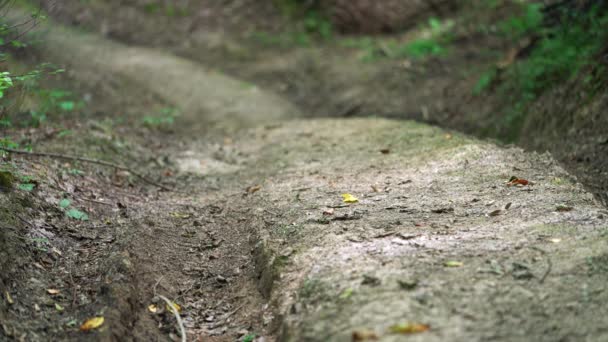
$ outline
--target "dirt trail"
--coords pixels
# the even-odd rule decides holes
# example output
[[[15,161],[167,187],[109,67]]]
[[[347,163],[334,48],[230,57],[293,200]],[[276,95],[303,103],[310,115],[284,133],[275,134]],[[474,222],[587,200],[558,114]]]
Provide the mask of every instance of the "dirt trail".
[[[82,312],[104,312],[108,324],[88,337],[103,340],[155,340],[177,335],[171,322],[159,321],[147,308],[156,291],[181,302],[190,340],[232,340],[252,330],[272,341],[349,341],[357,334],[396,342],[404,337],[390,327],[409,322],[430,325],[430,331],[410,336],[412,341],[557,341],[599,341],[608,338],[604,304],[608,299],[606,262],[608,213],[548,156],[525,153],[519,149],[506,149],[421,124],[380,119],[292,119],[298,111],[278,97],[212,72],[191,62],[150,49],[132,48],[54,25],[45,34],[44,54],[51,62],[69,65],[82,80],[121,80],[125,95],[131,86],[144,88],[176,106],[184,113],[178,125],[181,149],[170,147],[163,151],[181,168],[181,179],[188,179],[187,192],[149,193],[123,199],[119,222],[103,232],[108,236],[85,263],[98,263],[99,297]],[[199,129],[234,131],[222,143],[194,133]],[[53,339],[82,339],[77,331],[57,331]],[[513,174],[534,182],[525,186],[506,186]],[[359,198],[355,203],[344,203],[341,196],[347,192]]]
[[[154,49],[131,47],[93,35],[50,24],[37,29],[36,35],[44,43],[38,46],[42,53],[49,58],[70,66],[70,72],[78,75],[81,80],[91,83],[107,82],[111,79],[118,88],[126,80],[133,82],[129,85],[141,87],[183,111],[184,127],[190,127],[197,132],[215,125],[221,126],[215,128],[236,129],[262,123],[271,123],[277,120],[296,117],[298,110],[288,102],[251,84],[223,75],[220,70],[205,67],[185,59]],[[27,15],[14,13],[14,18],[22,18]]]

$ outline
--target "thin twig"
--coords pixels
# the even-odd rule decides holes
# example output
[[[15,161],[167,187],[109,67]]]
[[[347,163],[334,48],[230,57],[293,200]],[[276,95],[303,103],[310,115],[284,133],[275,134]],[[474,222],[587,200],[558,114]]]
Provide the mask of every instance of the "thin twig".
[[[161,295],[157,295],[159,298],[166,302],[167,306],[170,308],[174,315],[177,321],[179,328],[182,342],[187,342],[187,339],[184,325],[179,314],[179,313],[172,302],[167,298]]]
[[[540,277],[539,283],[542,284],[550,273],[552,269],[552,262],[547,252],[543,249],[539,247],[534,246],[530,248],[538,251],[545,256],[547,263],[547,268],[545,272],[541,278]]]
[[[76,156],[74,156],[56,153],[32,152],[29,151],[12,149],[10,148],[0,147],[0,151],[1,150],[11,153],[39,157],[47,157],[60,159],[80,161],[114,168],[123,171],[127,171],[135,176],[148,183],[155,186],[167,191],[173,191],[173,190],[159,183],[153,181],[141,174],[128,167],[121,165],[105,161],[94,159]]]
[[[210,329],[214,329],[224,324],[226,320],[232,316],[236,313],[242,308],[245,306],[243,304],[232,311],[228,313],[225,314],[221,317],[215,322],[208,325],[209,330]]]
[[[111,203],[104,202],[92,199],[90,199],[83,197],[77,196],[73,196],[76,197],[78,199],[89,202],[104,205],[109,206],[113,206],[113,204]]]
[[[161,276],[158,280],[153,287],[153,295],[156,296],[156,291],[157,287],[160,283],[164,277],[165,276]]]

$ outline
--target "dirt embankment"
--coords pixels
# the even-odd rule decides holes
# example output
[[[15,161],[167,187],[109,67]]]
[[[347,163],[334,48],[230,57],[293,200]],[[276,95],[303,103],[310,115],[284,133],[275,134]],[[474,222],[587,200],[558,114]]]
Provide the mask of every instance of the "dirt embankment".
[[[135,127],[122,128],[137,164],[160,159],[149,171],[178,189],[168,193],[136,182],[123,173],[106,174],[93,167],[85,177],[51,176],[65,166],[51,163],[39,165],[16,158],[26,170],[36,170],[41,180],[37,190],[2,220],[12,238],[5,241],[25,253],[3,272],[2,334],[14,339],[47,340],[152,340],[179,337],[174,320],[161,303],[150,309],[159,293],[180,304],[189,340],[233,340],[254,333],[268,340],[299,341],[351,341],[354,335],[396,342],[416,326],[420,333],[407,337],[419,341],[523,340],[601,340],[606,338],[604,309],[608,212],[548,155],[540,155],[513,148],[507,149],[422,124],[377,118],[292,119],[292,105],[278,96],[261,90],[242,89],[236,79],[212,74],[195,63],[150,49],[133,48],[53,25],[45,37],[55,45],[40,49],[53,62],[73,67],[86,85],[91,73],[103,75],[99,83],[112,82],[123,96],[151,92],[153,97],[170,103],[183,113],[163,145],[152,143],[162,135],[149,132],[146,141]],[[58,201],[67,196],[88,211],[91,221],[73,222],[63,212]],[[107,318],[102,328],[85,334],[77,326],[91,315]],[[0,194],[6,203],[22,193]],[[197,120],[207,126],[205,135],[198,134]],[[84,126],[79,135],[98,134]],[[144,112],[151,103],[143,100],[139,105]],[[523,180],[506,185],[513,175]],[[424,117],[431,108],[418,107]],[[60,149],[60,141],[45,145]],[[433,99],[430,90],[424,101]],[[259,73],[255,68],[242,73]]]

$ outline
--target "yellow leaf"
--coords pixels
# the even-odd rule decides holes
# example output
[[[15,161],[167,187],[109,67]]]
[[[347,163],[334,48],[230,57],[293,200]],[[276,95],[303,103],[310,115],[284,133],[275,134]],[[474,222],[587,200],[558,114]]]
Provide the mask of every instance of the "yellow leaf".
[[[448,261],[443,264],[447,267],[461,267],[465,264],[463,262],[457,261]]]
[[[344,193],[346,194],[342,194],[344,204],[345,203],[356,203],[359,201],[357,197],[353,196],[352,194]]]
[[[187,213],[173,212],[169,214],[174,218],[185,219],[190,218],[191,216],[191,215]]]
[[[8,303],[9,304],[11,305],[15,303],[14,302],[11,296],[8,291],[5,291],[5,296]]]
[[[402,334],[411,334],[424,332],[429,330],[430,326],[426,324],[414,323],[404,323],[402,324],[394,325],[389,328],[389,329],[391,333]]]
[[[181,306],[176,303],[172,302],[171,301],[171,306],[173,306],[178,313],[181,312],[182,309]],[[167,303],[166,308],[167,310],[172,312],[172,311],[169,305]]]
[[[94,329],[96,329],[103,325],[104,321],[105,321],[104,317],[94,317],[87,320],[80,326],[80,330],[83,331],[88,331]]]
[[[158,307],[154,304],[152,304],[148,306],[148,310],[153,313],[156,313],[158,311]]]
[[[64,309],[65,308],[60,305],[61,304],[55,303],[54,305],[56,310],[60,312],[62,312]]]
[[[47,289],[47,293],[51,295],[58,295],[60,292],[60,290],[54,289]]]

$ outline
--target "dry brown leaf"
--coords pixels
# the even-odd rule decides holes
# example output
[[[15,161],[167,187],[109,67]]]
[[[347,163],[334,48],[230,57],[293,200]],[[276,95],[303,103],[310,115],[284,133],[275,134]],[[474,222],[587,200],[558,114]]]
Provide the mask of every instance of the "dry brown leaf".
[[[262,186],[260,185],[254,185],[256,186],[251,186],[246,189],[246,192],[250,194],[253,194],[258,191],[261,190]]]
[[[58,295],[60,292],[60,290],[56,289],[47,289],[47,293],[51,295]]]
[[[352,333],[352,341],[364,341],[377,340],[380,338],[379,337],[375,332],[371,330],[364,329],[362,330],[357,330]]]
[[[490,213],[489,212],[489,216],[492,216],[493,217],[501,215],[502,211],[503,210],[497,209],[499,210],[495,210]]]
[[[507,53],[504,59],[500,61],[496,64],[496,67],[500,69],[505,69],[509,66],[514,63],[519,53],[519,49],[517,48],[511,48]]]
[[[512,176],[507,184],[507,186],[513,186],[518,185],[525,186],[530,185],[530,182],[528,180],[519,178],[514,176],[513,177]]]

